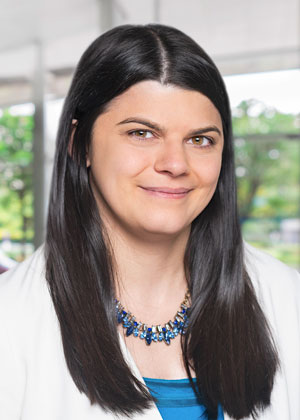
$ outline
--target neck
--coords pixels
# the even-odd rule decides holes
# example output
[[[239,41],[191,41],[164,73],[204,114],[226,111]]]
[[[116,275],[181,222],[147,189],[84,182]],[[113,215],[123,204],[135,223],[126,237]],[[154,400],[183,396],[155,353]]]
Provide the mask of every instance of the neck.
[[[113,250],[116,263],[116,296],[127,309],[132,311],[144,318],[149,314],[165,311],[166,313],[173,312],[182,301],[187,289],[187,284],[184,269],[184,255],[187,242],[189,235],[189,229],[175,236],[170,237],[150,238],[145,235],[135,236],[126,232],[121,232],[116,229],[108,230],[108,234]]]

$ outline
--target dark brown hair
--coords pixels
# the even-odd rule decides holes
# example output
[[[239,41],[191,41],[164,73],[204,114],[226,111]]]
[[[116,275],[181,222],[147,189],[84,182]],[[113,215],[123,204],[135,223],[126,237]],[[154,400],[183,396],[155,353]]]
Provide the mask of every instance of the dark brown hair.
[[[134,375],[125,361],[120,346],[115,318],[114,295],[113,250],[108,246],[109,242],[89,182],[88,170],[86,166],[86,151],[90,143],[93,124],[111,100],[136,83],[145,80],[152,80],[203,93],[213,102],[221,115],[224,135],[224,146],[221,171],[216,190],[209,204],[193,222],[185,256],[185,268],[191,292],[192,304],[186,336],[182,340],[182,347],[187,374],[191,380],[190,363],[196,371],[198,389],[194,389],[204,401],[210,418],[216,418],[218,403],[232,418],[239,419],[256,414],[270,404],[270,396],[278,363],[277,353],[264,315],[259,305],[244,265],[243,248],[236,203],[236,190],[230,108],[225,86],[215,65],[201,47],[185,34],[171,27],[152,25],[127,25],[114,28],[95,40],[81,58],[64,105],[59,127],[48,218],[46,246],[46,276],[60,325],[65,357],[70,373],[78,389],[86,394],[92,403],[96,403],[106,410],[127,415],[143,411],[152,399],[147,389]],[[72,159],[67,153],[74,118],[79,121],[74,137]]]

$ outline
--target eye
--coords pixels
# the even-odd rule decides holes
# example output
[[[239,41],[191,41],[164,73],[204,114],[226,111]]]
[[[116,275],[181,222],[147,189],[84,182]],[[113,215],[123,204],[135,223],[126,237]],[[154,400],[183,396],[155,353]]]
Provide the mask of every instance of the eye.
[[[147,139],[153,137],[153,134],[148,130],[132,130],[134,131],[130,131],[128,134],[134,137],[141,139]]]
[[[210,137],[204,136],[202,136],[198,135],[200,136],[195,136],[189,139],[188,142],[188,143],[192,144],[196,146],[207,147],[211,146],[215,143],[213,141]],[[190,143],[191,142],[193,143]]]

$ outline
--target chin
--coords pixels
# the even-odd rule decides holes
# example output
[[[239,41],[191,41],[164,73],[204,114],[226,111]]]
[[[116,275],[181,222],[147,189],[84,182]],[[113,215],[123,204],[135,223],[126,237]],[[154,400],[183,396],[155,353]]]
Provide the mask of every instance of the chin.
[[[141,226],[144,232],[155,235],[172,235],[170,236],[178,235],[190,228],[190,224],[183,224],[182,221],[179,223],[173,222],[169,220],[168,220],[163,223],[148,223]]]

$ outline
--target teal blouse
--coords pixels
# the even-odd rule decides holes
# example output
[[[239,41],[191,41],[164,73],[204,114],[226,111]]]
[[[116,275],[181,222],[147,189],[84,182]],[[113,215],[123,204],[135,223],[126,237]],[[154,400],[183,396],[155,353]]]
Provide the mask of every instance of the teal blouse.
[[[197,400],[193,390],[188,379],[170,380],[147,378],[143,377],[144,380],[152,396],[156,397],[158,399],[157,406],[163,420],[180,420],[184,419],[195,420],[209,420],[206,414],[205,406],[200,404]],[[217,420],[224,420],[223,409],[219,405],[218,412],[218,416]]]

